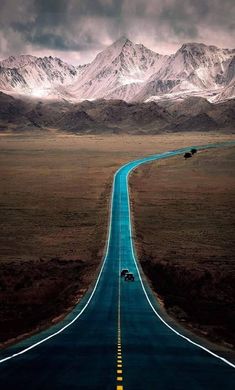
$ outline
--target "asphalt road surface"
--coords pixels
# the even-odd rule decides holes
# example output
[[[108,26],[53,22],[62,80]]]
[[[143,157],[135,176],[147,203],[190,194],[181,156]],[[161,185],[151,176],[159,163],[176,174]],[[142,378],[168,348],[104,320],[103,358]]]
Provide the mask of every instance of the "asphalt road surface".
[[[114,178],[109,231],[106,254],[96,283],[65,320],[47,330],[5,350],[0,352],[0,389],[5,390],[13,389],[18,390],[75,389],[114,390],[186,390],[213,389],[226,390],[235,388],[235,365],[191,340],[165,322],[160,313],[158,303],[141,275],[136,260],[132,244],[128,184],[128,174],[140,164],[185,153],[190,147],[156,155],[132,162],[119,169]],[[128,268],[135,276],[135,282],[124,281],[119,275],[122,268]],[[207,149],[207,145],[197,149]]]

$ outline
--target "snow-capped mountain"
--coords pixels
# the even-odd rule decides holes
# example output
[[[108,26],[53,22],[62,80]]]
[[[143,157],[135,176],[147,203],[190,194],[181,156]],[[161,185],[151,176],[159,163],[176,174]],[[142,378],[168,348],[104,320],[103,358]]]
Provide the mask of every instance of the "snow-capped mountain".
[[[17,57],[11,56],[6,59],[2,61],[0,61],[0,66],[6,68],[14,69],[15,68],[20,68],[30,64],[33,62],[37,61],[37,57],[29,55],[21,55]]]
[[[224,81],[226,85],[222,90],[216,97],[216,101],[221,101],[229,99],[232,97],[235,97],[235,57],[234,55],[228,66],[226,70],[226,72],[224,72]]]
[[[0,62],[0,90],[5,92],[23,94],[43,97],[64,98],[72,101],[93,100],[100,98],[142,102],[175,99],[180,100],[189,96],[198,96],[205,97],[210,101],[217,102],[235,97],[235,49],[222,49],[200,43],[192,43],[184,44],[176,53],[169,56],[156,53],[141,44],[135,44],[123,36],[96,56],[90,64],[75,67],[64,62],[58,58],[49,57],[39,58],[28,55],[24,55],[17,57],[11,57]]]
[[[167,56],[160,55],[152,51],[141,44],[134,44],[129,39],[122,37],[117,41],[98,55],[90,65],[88,65],[83,74],[69,89],[71,96],[81,99],[95,99],[99,98],[116,99],[131,100],[138,92],[142,85],[150,76],[161,68],[167,60]]]
[[[170,93],[175,95],[181,93],[196,94],[204,96],[206,91],[209,95],[215,95],[221,91],[221,88],[225,88],[231,80],[234,75],[234,68],[229,70],[231,61],[235,58],[235,50],[221,49],[214,46],[207,46],[203,44],[192,43],[185,44],[173,55],[169,57],[164,66],[157,72],[151,76],[135,98],[141,101],[149,100],[155,96],[162,96]]]
[[[82,73],[86,66],[75,67],[64,62],[58,58],[48,57],[40,58],[28,55],[21,55],[17,57],[10,57],[7,59],[0,62],[0,89],[3,91],[7,91],[38,96],[46,95],[51,92],[58,86],[71,84],[75,77]]]

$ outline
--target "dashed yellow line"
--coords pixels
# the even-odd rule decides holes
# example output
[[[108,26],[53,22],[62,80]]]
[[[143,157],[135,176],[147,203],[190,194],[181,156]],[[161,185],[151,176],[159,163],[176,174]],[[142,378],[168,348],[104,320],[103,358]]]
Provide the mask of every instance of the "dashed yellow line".
[[[119,280],[118,299],[118,320],[117,349],[117,362],[116,379],[117,383],[116,390],[124,390],[124,386],[120,383],[123,382],[123,373],[122,354],[122,348],[121,329],[121,312],[120,308],[121,302],[121,282],[120,277],[119,275]]]
[[[117,348],[117,372],[116,370],[117,378],[116,376],[117,383],[123,382],[122,357],[122,352],[121,333],[121,327],[120,308],[120,298],[121,288],[120,281],[119,279],[119,284],[118,303],[118,329]],[[124,390],[124,389],[123,385],[117,384],[116,389],[117,390]]]
[[[116,390],[124,390],[123,384],[120,382],[123,382],[123,374],[122,353],[122,348],[121,327],[121,280],[120,275],[121,269],[120,254],[121,256],[120,249],[120,236],[119,239],[119,276],[118,297],[118,312],[117,341],[117,362],[116,379],[117,383],[116,388]],[[119,235],[121,236],[121,231],[119,231]]]

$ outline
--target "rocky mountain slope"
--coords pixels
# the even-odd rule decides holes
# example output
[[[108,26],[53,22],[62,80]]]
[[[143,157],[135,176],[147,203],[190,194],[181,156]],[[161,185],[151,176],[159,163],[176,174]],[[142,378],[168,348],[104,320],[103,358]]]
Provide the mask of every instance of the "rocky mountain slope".
[[[137,94],[142,85],[151,75],[159,70],[166,62],[167,56],[163,56],[154,52],[139,44],[135,44],[123,37],[99,54],[94,60],[86,69],[83,74],[69,89],[72,96],[81,99],[94,99],[101,98],[131,100]]]
[[[0,90],[13,94],[21,94],[38,97],[46,97],[52,99],[64,99],[75,102],[86,100],[105,99],[124,100],[128,102],[143,102],[155,100],[181,100],[189,96],[202,96],[213,102],[224,101],[235,97],[235,49],[221,49],[214,46],[207,46],[201,43],[192,43],[184,44],[176,53],[169,56],[156,53],[142,45],[133,43],[129,39],[122,37],[96,56],[90,64],[76,67],[65,63],[58,58],[49,57],[39,58],[27,55],[9,58],[0,62]]]
[[[56,98],[58,94],[56,87],[70,84],[75,78],[82,74],[86,66],[81,66],[75,67],[64,62],[58,58],[48,57],[40,58],[28,55],[23,55],[16,57],[10,57],[7,59],[0,62],[0,90],[39,97],[55,94]]]
[[[163,96],[170,93],[174,96],[181,93],[196,93],[199,95],[206,94],[210,97],[216,97],[224,89],[228,86],[234,77],[235,73],[234,65],[235,55],[235,50],[224,49],[220,49],[214,46],[208,46],[201,44],[189,43],[191,44],[185,44],[173,55],[168,58],[164,66],[157,73],[153,74],[140,91],[136,97],[137,100],[144,101],[155,96]],[[228,98],[233,97],[228,94]]]
[[[24,100],[0,93],[0,132],[13,131],[46,131],[53,128],[59,131],[67,132],[71,132],[79,134],[90,133],[94,134],[101,133],[108,133],[155,134],[164,132],[187,131],[219,131],[234,132],[235,126],[235,99],[231,99],[225,102],[215,104],[209,103],[206,99],[198,97],[190,97],[180,101],[164,101],[143,103],[139,102],[135,102],[129,103],[122,100],[111,100],[99,99],[95,101],[85,101],[75,104],[64,101],[51,101],[43,100],[39,101],[28,99]]]

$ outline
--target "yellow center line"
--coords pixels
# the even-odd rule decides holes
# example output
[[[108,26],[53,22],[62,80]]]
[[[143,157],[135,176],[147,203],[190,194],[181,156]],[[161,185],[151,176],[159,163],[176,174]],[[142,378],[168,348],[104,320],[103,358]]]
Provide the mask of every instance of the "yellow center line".
[[[122,365],[122,350],[121,329],[121,279],[120,275],[121,271],[121,246],[121,226],[120,224],[119,231],[119,272],[118,279],[119,277],[118,292],[118,307],[117,334],[117,370],[116,372],[117,376],[116,378],[117,382],[122,382],[123,380],[123,376],[118,376],[123,374]],[[116,390],[124,390],[123,386],[118,383],[117,386],[116,385]],[[121,198],[119,198],[119,208],[121,203]],[[121,193],[120,191],[120,195],[121,197]]]

